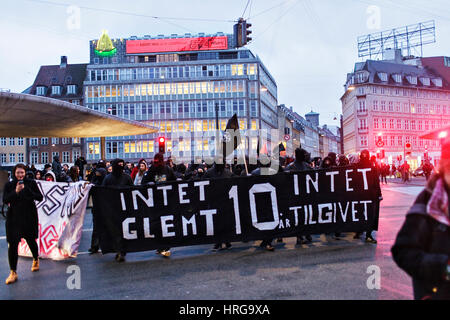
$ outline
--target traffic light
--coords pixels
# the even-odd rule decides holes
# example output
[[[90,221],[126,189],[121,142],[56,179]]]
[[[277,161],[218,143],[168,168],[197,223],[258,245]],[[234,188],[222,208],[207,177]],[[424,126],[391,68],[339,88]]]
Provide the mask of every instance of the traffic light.
[[[248,36],[253,32],[249,29],[252,25],[242,18],[239,18],[238,22],[234,25],[233,32],[234,30],[235,46],[237,48],[242,47],[252,40],[252,38]]]
[[[236,24],[234,25],[234,29],[235,47],[237,48],[241,47],[244,45],[243,38],[243,18],[240,18]]]
[[[165,153],[165,138],[163,137],[159,137],[158,141],[159,145],[159,153]]]
[[[243,34],[243,43],[244,45],[252,41],[252,38],[248,36],[253,32],[249,29],[252,25],[249,23],[247,23],[244,19],[243,24],[243,28],[242,26]]]

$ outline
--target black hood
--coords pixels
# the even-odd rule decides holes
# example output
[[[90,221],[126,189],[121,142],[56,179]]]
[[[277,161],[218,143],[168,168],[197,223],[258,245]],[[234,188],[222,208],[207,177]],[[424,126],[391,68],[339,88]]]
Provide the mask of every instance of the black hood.
[[[116,159],[111,162],[112,168],[112,174],[118,177],[119,177],[123,174],[124,170],[124,166],[118,164],[121,163],[119,162],[125,163],[123,159]]]

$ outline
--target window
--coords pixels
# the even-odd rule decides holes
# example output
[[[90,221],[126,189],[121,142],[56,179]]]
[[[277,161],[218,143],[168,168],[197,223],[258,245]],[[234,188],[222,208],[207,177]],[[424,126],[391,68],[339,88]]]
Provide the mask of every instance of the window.
[[[382,129],[387,129],[387,126],[386,121],[387,123],[386,119],[382,119]]]
[[[0,163],[6,163],[7,155],[3,153],[1,154],[0,155]]]
[[[9,161],[10,163],[14,163],[16,158],[15,155],[16,157],[15,153],[10,153],[9,156]]]
[[[395,145],[395,136],[391,136],[390,139],[390,145],[393,146]]]
[[[397,121],[397,130],[401,130],[402,128],[402,122],[399,118]]]
[[[41,145],[47,145],[48,143],[48,138],[41,138]]]
[[[373,102],[373,111],[378,111],[378,102],[379,101],[375,100]]]
[[[52,86],[52,95],[59,95],[61,94],[61,90],[60,86]]]
[[[387,73],[380,72],[379,74],[378,72],[378,77],[379,77],[381,81],[386,82],[387,82]]]
[[[37,164],[38,162],[38,152],[31,152],[31,164]]]
[[[415,120],[411,120],[411,130],[416,130],[416,124]]]
[[[405,130],[409,130],[409,120],[405,120],[404,123],[404,128]]]
[[[402,136],[398,136],[397,143],[398,141],[398,146],[402,146],[403,144],[403,137]]]
[[[19,146],[23,146],[24,144],[24,138],[17,138],[17,145]]]
[[[421,131],[423,130],[422,122],[420,119],[418,122],[418,130]]]
[[[45,95],[45,87],[43,86],[40,86],[36,87],[36,95]]]
[[[368,145],[368,141],[367,136],[363,135],[365,136],[360,136],[360,143],[362,147],[366,146]]]
[[[395,129],[394,121],[395,120],[391,119],[389,121],[389,129]]]
[[[70,153],[67,151],[63,151],[62,154],[62,162],[66,162],[64,163],[70,162]]]
[[[70,139],[72,138],[62,138],[61,141],[62,144],[70,144]]]
[[[388,107],[388,111],[391,112],[395,111],[394,110],[393,103],[392,101],[389,101]]]
[[[386,111],[386,101],[381,101],[381,111]]]
[[[396,83],[401,83],[402,79],[402,78],[401,74],[395,74],[394,73],[393,78]]]
[[[38,138],[30,138],[30,146],[37,146],[38,144]]]
[[[42,152],[41,155],[41,163],[43,164],[47,164],[48,162],[48,153],[46,152]]]
[[[24,154],[22,153],[18,153],[17,156],[17,160],[19,163],[23,163],[25,162],[24,159]]]
[[[378,129],[379,127],[379,122],[377,118],[375,118],[374,121],[374,129]]]
[[[9,144],[10,146],[14,146],[15,144],[15,138],[9,138]]]
[[[68,96],[70,94],[76,94],[76,85],[68,85],[67,88],[67,92]]]
[[[0,137],[0,146],[6,146],[7,144],[6,138],[2,137],[1,139]]]

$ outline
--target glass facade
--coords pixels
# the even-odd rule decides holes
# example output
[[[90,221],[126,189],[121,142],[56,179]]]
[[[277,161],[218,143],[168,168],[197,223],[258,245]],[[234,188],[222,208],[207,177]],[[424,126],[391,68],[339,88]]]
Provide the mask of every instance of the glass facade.
[[[132,55],[126,53],[126,39],[112,41],[118,50],[114,57],[102,58],[97,57],[94,52],[96,40],[90,41],[91,53],[91,62],[87,68],[87,75],[84,84],[85,107],[127,119],[142,121],[159,128],[159,133],[137,136],[122,136],[106,138],[105,155],[108,160],[118,157],[132,161],[142,158],[152,158],[158,150],[157,137],[162,136],[166,137],[166,156],[170,155],[174,148],[178,149],[180,157],[192,159],[213,154],[215,137],[208,132],[216,129],[216,109],[218,110],[219,128],[224,129],[229,118],[236,114],[239,121],[240,130],[277,129],[277,88],[276,83],[259,59],[246,49],[230,49],[202,52],[191,52],[159,53]],[[101,156],[100,138],[91,138],[86,140],[87,160],[98,160]],[[248,146],[257,148],[251,139],[247,139],[245,146],[248,155]]]

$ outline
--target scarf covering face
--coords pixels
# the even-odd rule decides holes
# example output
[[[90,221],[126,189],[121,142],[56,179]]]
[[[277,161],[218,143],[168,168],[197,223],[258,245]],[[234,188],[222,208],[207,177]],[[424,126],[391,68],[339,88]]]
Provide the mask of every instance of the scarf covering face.
[[[442,178],[437,180],[437,181],[431,197],[427,205],[427,213],[433,218],[439,222],[448,226],[450,226],[449,209],[448,195],[445,188],[444,183]]]

